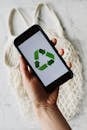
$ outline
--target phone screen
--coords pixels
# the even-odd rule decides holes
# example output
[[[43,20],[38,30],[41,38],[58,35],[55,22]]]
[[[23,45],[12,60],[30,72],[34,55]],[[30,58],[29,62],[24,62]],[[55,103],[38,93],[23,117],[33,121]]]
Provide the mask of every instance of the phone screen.
[[[36,73],[46,88],[46,86],[47,86],[56,80],[63,75],[68,72],[68,70],[66,66],[65,66],[60,58],[52,47],[47,40],[41,31],[39,31],[33,35],[28,39],[18,46],[19,50],[22,52],[26,59],[32,67],[33,69]]]

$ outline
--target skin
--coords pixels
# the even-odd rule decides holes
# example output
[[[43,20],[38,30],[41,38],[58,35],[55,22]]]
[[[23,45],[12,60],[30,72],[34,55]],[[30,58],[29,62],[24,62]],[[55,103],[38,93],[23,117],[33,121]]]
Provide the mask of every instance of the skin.
[[[71,130],[70,126],[69,125],[63,116],[58,107],[56,103],[57,101],[58,96],[59,88],[57,88],[51,93],[47,93],[43,87],[43,86],[36,76],[34,74],[27,65],[25,61],[21,55],[19,59],[20,61],[20,68],[22,76],[24,86],[29,97],[32,103],[33,107],[33,109],[40,124],[43,130]],[[64,49],[60,49],[59,51],[58,49],[58,53],[62,56],[64,53]],[[53,45],[55,46],[57,42],[57,39],[53,38],[52,41]],[[66,64],[69,65],[67,66],[72,67],[72,64],[70,62]]]

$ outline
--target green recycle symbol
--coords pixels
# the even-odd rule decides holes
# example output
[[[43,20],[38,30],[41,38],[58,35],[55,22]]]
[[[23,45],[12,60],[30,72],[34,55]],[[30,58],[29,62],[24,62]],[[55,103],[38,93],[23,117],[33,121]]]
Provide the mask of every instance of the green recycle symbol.
[[[34,58],[35,62],[33,63],[35,63],[35,67],[39,69],[37,70],[42,70],[42,71],[46,69],[46,68],[54,63],[54,57],[55,59],[54,54],[51,53],[47,51],[47,53],[45,50],[41,49],[38,50],[38,48],[34,53]],[[48,57],[50,57],[48,58],[51,60],[47,61],[48,62],[40,66],[39,57],[39,53]]]

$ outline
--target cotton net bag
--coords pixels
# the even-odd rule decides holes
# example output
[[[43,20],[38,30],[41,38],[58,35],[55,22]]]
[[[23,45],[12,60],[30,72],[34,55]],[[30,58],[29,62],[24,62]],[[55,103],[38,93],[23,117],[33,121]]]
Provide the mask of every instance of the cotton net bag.
[[[71,43],[65,38],[63,29],[58,18],[52,9],[48,5],[43,3],[39,3],[35,8],[32,24],[27,24],[29,25],[25,27],[27,28],[32,25],[35,24],[39,24],[43,29],[51,40],[53,37],[57,38],[57,43],[55,47],[58,49],[56,50],[63,48],[65,53],[64,53],[63,57],[66,62],[70,62],[69,61],[72,63],[72,67],[71,70],[72,70],[74,75],[73,78],[68,81],[59,87],[59,93],[58,97],[57,104],[60,110],[66,119],[67,120],[69,120],[73,118],[76,114],[77,112],[78,114],[80,109],[80,105],[83,95],[83,82],[82,69],[82,65],[79,59],[78,53],[77,52]],[[10,37],[8,37],[8,41],[7,45],[5,49],[4,58],[4,62],[7,67],[8,67],[9,77],[8,76],[10,85],[13,89],[17,98],[17,101],[20,107],[21,112],[23,113],[25,117],[27,117],[31,122],[33,119],[33,112],[31,102],[25,90],[23,85],[22,78],[19,66],[19,58],[18,60],[19,55],[18,51],[15,48],[13,44],[14,38],[18,36],[12,36],[11,27],[12,29],[11,23],[13,12],[16,11],[22,18],[25,22],[25,20],[21,12],[17,9],[12,9],[11,14],[10,12],[9,23]],[[25,23],[26,25],[26,22]]]

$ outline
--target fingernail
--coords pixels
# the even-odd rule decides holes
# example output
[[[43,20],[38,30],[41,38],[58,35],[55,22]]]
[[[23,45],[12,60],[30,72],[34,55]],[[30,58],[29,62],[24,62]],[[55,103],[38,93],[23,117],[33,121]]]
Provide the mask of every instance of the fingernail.
[[[52,41],[55,45],[57,43],[57,39],[55,38],[53,38]]]
[[[72,67],[72,63],[70,62],[67,63],[67,64],[70,69]]]
[[[59,52],[60,55],[64,55],[64,49],[60,49]]]

